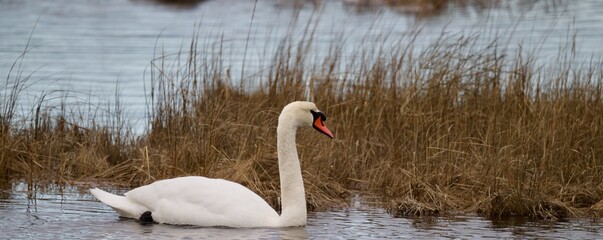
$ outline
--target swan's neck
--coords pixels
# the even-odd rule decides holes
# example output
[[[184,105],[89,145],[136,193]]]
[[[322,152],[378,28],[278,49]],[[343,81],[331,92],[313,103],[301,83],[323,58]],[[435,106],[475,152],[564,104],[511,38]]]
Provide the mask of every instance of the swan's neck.
[[[279,222],[281,226],[298,226],[305,225],[307,216],[306,207],[305,194],[300,166],[295,139],[297,127],[293,126],[286,118],[279,118],[279,123],[277,129],[277,146],[279,165],[280,180],[281,186],[281,202],[282,210]]]

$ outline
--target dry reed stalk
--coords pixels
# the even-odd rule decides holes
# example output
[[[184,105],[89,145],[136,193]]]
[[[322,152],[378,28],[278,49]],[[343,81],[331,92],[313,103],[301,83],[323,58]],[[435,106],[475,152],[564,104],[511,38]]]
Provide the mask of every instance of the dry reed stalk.
[[[169,63],[164,55],[154,61],[149,133],[137,138],[130,136],[120,120],[112,121],[113,127],[67,119],[71,113],[43,109],[27,122],[36,122],[35,126],[16,128],[6,125],[7,131],[1,132],[0,171],[10,178],[70,180],[77,179],[102,179],[137,185],[160,179],[186,175],[200,175],[230,179],[244,184],[276,206],[278,202],[278,169],[275,155],[276,121],[280,109],[290,101],[304,99],[307,92],[329,117],[328,123],[336,137],[331,141],[317,137],[308,130],[301,130],[297,137],[309,208],[323,209],[344,203],[350,192],[357,191],[385,198],[393,215],[435,214],[457,210],[482,213],[493,217],[514,216],[553,219],[584,214],[603,198],[603,130],[602,72],[599,64],[577,69],[564,62],[547,72],[524,53],[504,54],[494,45],[481,49],[474,49],[473,38],[461,37],[457,39],[439,40],[420,54],[411,54],[406,46],[388,49],[375,54],[358,53],[354,61],[342,64],[342,57],[335,51],[318,66],[308,66],[300,49],[285,45],[278,52],[266,81],[258,90],[246,90],[231,84],[227,69],[221,65],[221,49],[213,55],[199,55],[194,41],[184,64]]]

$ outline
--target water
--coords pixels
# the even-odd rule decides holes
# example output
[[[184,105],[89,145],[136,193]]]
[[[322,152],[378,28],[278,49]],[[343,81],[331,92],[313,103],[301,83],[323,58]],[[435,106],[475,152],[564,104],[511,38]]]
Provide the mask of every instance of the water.
[[[579,64],[603,58],[603,15],[599,14],[603,9],[603,2],[595,0],[571,1],[502,1],[498,7],[484,7],[478,4],[468,7],[452,6],[434,15],[420,18],[397,8],[360,8],[340,0],[322,1],[318,8],[311,1],[297,0],[258,1],[230,0],[227,5],[222,1],[178,1],[186,4],[165,4],[172,1],[144,0],[92,0],[68,1],[0,0],[0,78],[4,79],[29,42],[28,51],[23,60],[13,71],[13,78],[19,73],[30,78],[29,85],[23,92],[19,109],[21,115],[29,115],[32,107],[44,94],[49,95],[44,99],[51,107],[64,100],[71,109],[93,103],[95,108],[105,112],[115,100],[116,91],[124,107],[125,117],[131,120],[143,120],[147,111],[146,104],[150,82],[150,61],[156,57],[186,51],[194,33],[198,36],[200,52],[211,55],[222,44],[225,68],[231,69],[233,82],[241,81],[241,72],[245,62],[245,71],[242,79],[252,84],[263,79],[262,71],[269,65],[282,38],[301,39],[308,22],[316,29],[312,46],[308,53],[308,64],[319,65],[332,43],[341,43],[344,58],[363,48],[373,51],[383,45],[396,45],[401,37],[418,28],[422,29],[413,50],[420,51],[444,33],[450,36],[479,34],[481,43],[486,44],[492,39],[499,37],[502,47],[513,51],[521,47],[536,53],[543,64],[555,63],[557,55],[569,52],[574,36],[577,44],[573,50]]]
[[[0,239],[139,239],[143,238],[162,239],[418,239],[454,238],[459,239],[492,238],[544,238],[567,239],[595,239],[603,237],[603,222],[580,219],[563,222],[540,223],[536,222],[493,222],[478,216],[433,217],[417,218],[395,218],[389,215],[382,209],[374,207],[366,207],[358,198],[350,209],[309,213],[307,227],[283,228],[257,228],[245,229],[179,226],[161,224],[143,225],[134,220],[120,218],[107,206],[95,200],[93,196],[87,192],[86,187],[52,185],[43,189],[33,187],[21,182],[9,184],[4,183],[0,188]],[[113,189],[117,193],[123,193],[126,189]]]
[[[603,58],[603,2],[595,0],[569,1],[513,1],[501,7],[481,9],[477,7],[451,7],[433,16],[420,18],[388,8],[360,9],[337,0],[323,1],[318,11],[309,1],[258,1],[253,22],[251,18],[255,1],[245,0],[214,1],[194,1],[189,5],[173,5],[157,0],[86,0],[74,1],[0,0],[0,79],[6,79],[13,63],[17,60],[29,42],[28,51],[20,65],[13,69],[13,78],[19,73],[31,77],[21,99],[18,114],[27,115],[42,95],[49,94],[45,100],[51,105],[64,100],[72,107],[94,103],[100,109],[106,109],[117,91],[124,106],[125,116],[134,121],[144,120],[150,77],[150,61],[162,53],[173,54],[186,49],[193,32],[197,33],[202,51],[210,53],[223,43],[225,63],[232,71],[234,81],[239,80],[244,58],[245,68],[244,79],[261,75],[262,69],[269,65],[276,47],[285,36],[300,40],[307,22],[315,22],[316,32],[308,64],[320,62],[330,44],[343,41],[343,56],[349,56],[360,47],[371,49],[381,45],[396,44],[396,39],[418,28],[423,29],[417,41],[416,52],[441,35],[479,34],[481,43],[500,36],[505,48],[513,51],[521,47],[534,50],[543,64],[555,63],[557,55],[571,51],[567,46],[576,40],[575,54],[577,64]],[[263,238],[372,239],[395,238],[546,238],[589,239],[602,238],[602,223],[583,220],[550,223],[518,222],[493,222],[477,216],[459,216],[452,218],[392,218],[381,209],[357,207],[342,211],[310,213],[307,227],[279,229],[236,229],[188,227],[164,225],[140,225],[136,221],[120,219],[111,209],[94,200],[85,190],[75,187],[58,188],[47,191],[29,191],[27,185],[19,183],[0,186],[0,238],[12,239],[105,238],[112,239],[169,238],[212,239],[219,238],[254,239]],[[5,86],[2,82],[0,89],[2,95]]]

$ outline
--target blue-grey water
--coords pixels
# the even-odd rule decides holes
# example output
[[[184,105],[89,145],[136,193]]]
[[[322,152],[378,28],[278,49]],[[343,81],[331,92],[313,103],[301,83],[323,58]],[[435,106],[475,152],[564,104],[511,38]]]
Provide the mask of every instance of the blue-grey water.
[[[573,54],[578,64],[602,59],[603,52],[603,1],[592,0],[570,1],[498,1],[500,6],[451,6],[434,15],[419,17],[403,9],[383,7],[363,8],[350,4],[353,0],[309,1],[291,0],[253,1],[249,0],[195,1],[188,5],[169,4],[159,0],[82,0],[74,1],[0,0],[0,102],[4,101],[13,79],[28,79],[20,95],[17,115],[30,115],[35,102],[45,95],[44,101],[51,107],[62,101],[77,112],[88,111],[93,115],[111,108],[117,94],[123,105],[123,114],[131,121],[144,121],[151,72],[150,61],[159,56],[170,56],[188,49],[191,38],[197,38],[202,52],[209,54],[222,46],[225,66],[230,69],[233,81],[240,81],[244,62],[243,80],[251,83],[262,80],[263,69],[269,65],[278,46],[284,38],[301,39],[308,22],[315,30],[308,60],[310,64],[321,61],[331,44],[341,43],[344,57],[351,56],[360,48],[370,49],[398,43],[399,38],[421,28],[414,51],[420,51],[440,36],[479,35],[482,43],[498,37],[503,47],[513,51],[522,48],[534,52],[541,64],[555,64],[558,55]],[[164,225],[140,225],[136,221],[119,219],[113,211],[94,199],[84,188],[70,186],[36,191],[23,182],[0,186],[0,239],[68,239],[72,238],[131,239],[151,238],[156,239],[301,239],[468,238],[532,238],[603,239],[602,222],[588,219],[576,219],[560,222],[493,222],[478,216],[463,216],[408,219],[391,217],[383,209],[367,207],[359,201],[344,210],[310,213],[307,227],[278,229],[236,229],[188,227]]]
[[[513,55],[514,51],[521,48],[537,55],[541,64],[555,64],[558,55],[573,54],[577,64],[601,59],[603,55],[603,2],[595,0],[569,1],[558,0],[552,1],[525,0],[503,1],[455,1],[475,3],[467,6],[452,4],[433,15],[418,17],[406,8],[386,7],[360,7],[354,3],[362,0],[328,0],[320,1],[298,0],[231,0],[227,1],[95,0],[68,1],[4,0],[0,2],[0,79],[6,80],[13,65],[10,81],[19,78],[28,80],[20,96],[18,115],[30,115],[34,105],[45,94],[43,101],[52,107],[59,102],[68,102],[66,111],[83,112],[91,110],[97,112],[110,111],[118,94],[124,117],[132,121],[144,120],[151,81],[151,61],[155,58],[188,51],[191,38],[198,38],[198,50],[203,54],[212,55],[222,48],[223,68],[230,70],[232,81],[253,85],[264,78],[265,70],[270,64],[279,45],[285,37],[295,40],[304,39],[307,25],[313,33],[312,43],[307,53],[307,63],[319,66],[331,44],[341,44],[342,57],[353,56],[361,49],[374,51],[383,46],[402,44],[399,40],[417,29],[421,30],[412,50],[420,52],[443,35],[453,38],[460,36],[479,36],[478,43],[488,44],[492,39],[499,39],[499,44]],[[498,2],[494,5],[481,4],[485,2]],[[25,57],[17,61],[26,48]],[[175,1],[184,4],[168,4]],[[3,92],[7,85],[1,84]]]
[[[257,228],[245,229],[179,226],[161,224],[143,225],[134,220],[119,218],[111,208],[95,200],[93,196],[87,192],[86,184],[75,186],[61,186],[51,185],[40,189],[21,182],[4,183],[0,188],[0,239],[475,239],[486,238],[501,239],[505,238],[562,239],[599,239],[603,237],[603,222],[586,219],[579,219],[557,222],[522,222],[500,221],[494,222],[478,216],[433,217],[419,218],[394,218],[382,209],[375,207],[369,207],[359,198],[351,200],[349,209],[309,213],[307,227],[283,228]],[[106,188],[116,193],[123,193],[126,189]]]

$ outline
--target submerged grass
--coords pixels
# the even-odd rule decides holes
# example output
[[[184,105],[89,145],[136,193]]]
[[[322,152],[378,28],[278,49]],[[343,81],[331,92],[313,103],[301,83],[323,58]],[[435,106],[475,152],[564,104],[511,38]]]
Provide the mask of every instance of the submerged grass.
[[[453,39],[440,39],[420,53],[412,52],[412,40],[387,49],[361,51],[346,62],[336,46],[322,62],[309,63],[305,59],[304,43],[284,45],[277,53],[267,75],[257,89],[251,91],[231,82],[228,68],[223,66],[221,48],[208,55],[201,55],[194,40],[183,63],[168,63],[164,55],[153,62],[152,88],[150,94],[150,131],[135,138],[120,121],[82,123],[73,113],[35,105],[33,115],[22,121],[7,121],[7,108],[0,118],[0,172],[7,178],[15,179],[67,181],[71,180],[106,181],[136,186],[160,179],[188,175],[199,175],[229,179],[247,186],[278,208],[279,185],[275,143],[277,116],[284,105],[295,100],[305,100],[308,94],[329,117],[328,123],[336,138],[331,141],[305,128],[298,133],[298,144],[309,209],[323,209],[344,204],[351,193],[358,192],[384,197],[391,214],[402,216],[436,214],[452,211],[477,212],[494,218],[514,216],[544,219],[555,219],[601,212],[598,202],[603,198],[603,90],[601,86],[603,73],[600,63],[577,67],[570,58],[560,58],[553,64],[537,65],[530,55],[523,52],[505,53],[496,43],[480,48],[476,47],[474,38],[460,37]],[[3,95],[4,106],[11,105],[14,97]]]

